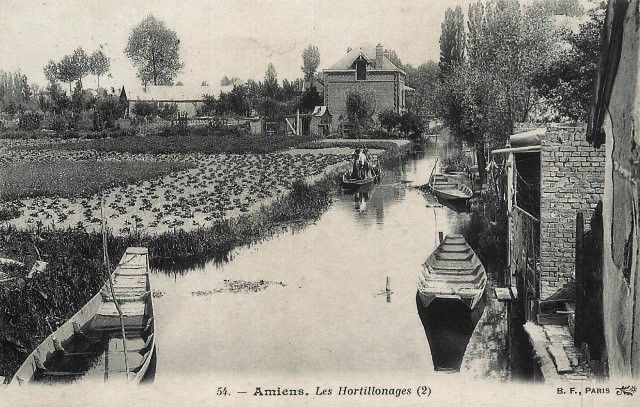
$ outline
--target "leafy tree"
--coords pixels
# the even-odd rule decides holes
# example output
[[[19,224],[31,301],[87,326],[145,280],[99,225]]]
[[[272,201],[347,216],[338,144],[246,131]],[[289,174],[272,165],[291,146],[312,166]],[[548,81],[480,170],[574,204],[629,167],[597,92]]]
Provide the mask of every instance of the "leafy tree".
[[[73,51],[72,60],[75,67],[76,80],[81,81],[85,76],[89,74],[90,70],[90,61],[89,57],[83,49],[80,47]]]
[[[22,98],[26,105],[27,102],[28,103],[33,95],[33,91],[28,83],[27,75],[23,76],[22,75],[21,84],[21,88]]]
[[[68,55],[63,57],[61,61],[58,64],[58,74],[57,78],[61,81],[69,84],[69,88],[70,94],[72,91],[71,83],[75,80],[76,76],[75,69],[71,56]]]
[[[503,145],[508,135],[512,133],[515,122],[526,121],[535,105],[541,101],[534,85],[536,74],[551,60],[556,32],[549,18],[550,14],[540,7],[521,7],[516,0],[498,0],[486,3],[478,2],[469,6],[468,25],[467,60],[465,64],[453,69],[443,83],[439,95],[439,106],[441,115],[457,139],[475,146],[481,178],[485,179],[485,151],[487,146],[492,147]]]
[[[575,121],[586,121],[588,118],[596,71],[600,45],[600,36],[602,31],[603,19],[594,11],[590,11],[588,21],[580,26],[580,31],[576,33],[569,32],[566,38],[569,47],[564,49],[543,71],[537,73],[534,83],[540,94],[546,98],[551,106],[557,110],[560,115]]]
[[[236,82],[239,81],[239,78],[235,76],[234,76],[230,78],[229,77],[225,75],[221,80],[220,85],[223,86],[227,86],[232,85]]]
[[[410,65],[406,65],[402,68],[406,71],[406,84],[415,90],[406,93],[406,106],[408,110],[418,115],[433,115],[436,109],[440,70],[437,62],[430,61],[415,68]]]
[[[150,15],[131,31],[124,53],[131,59],[138,70],[138,76],[144,85],[151,83],[155,85],[171,85],[178,72],[183,66],[179,57],[179,48],[180,42],[175,31],[166,27],[165,23]]]
[[[73,92],[71,99],[71,105],[74,117],[77,117],[83,109],[85,100],[84,99],[83,89],[81,81],[77,81],[75,86]]]
[[[205,116],[209,116],[216,112],[218,108],[218,103],[213,95],[205,94],[203,96],[203,106],[200,111],[198,115]]]
[[[442,73],[446,75],[455,67],[463,63],[464,59],[465,42],[464,19],[461,6],[457,6],[454,10],[448,8],[445,13],[445,19],[441,26],[442,30],[440,38],[440,62],[439,66]]]
[[[352,91],[347,94],[346,103],[347,121],[352,127],[353,134],[359,137],[365,131],[371,128],[373,124],[373,114],[375,113],[375,109],[365,96],[361,93],[357,91]]]
[[[317,106],[323,105],[324,101],[323,97],[319,93],[315,85],[312,85],[305,90],[302,95],[299,104],[299,109],[304,112],[311,112]]]
[[[568,16],[573,17],[581,16],[584,12],[583,8],[578,0],[535,0],[532,7],[537,7],[543,9],[547,13],[551,15],[564,15]]]
[[[310,82],[314,79],[316,71],[320,63],[320,54],[318,48],[315,46],[310,44],[302,53],[303,62],[303,66],[301,68],[304,74],[304,80]]]
[[[49,83],[55,83],[59,78],[58,69],[58,65],[55,61],[51,60],[50,60],[46,66],[44,67],[44,71],[45,77]]]
[[[62,114],[65,110],[69,108],[70,104],[70,100],[66,93],[62,90],[58,84],[54,83],[50,83],[47,89],[47,93],[52,102],[51,108],[54,114]]]
[[[285,101],[290,101],[296,99],[298,95],[298,86],[296,81],[291,82],[285,78],[282,83],[282,89],[280,93],[280,100]]]
[[[91,73],[97,77],[97,86],[99,89],[99,81],[100,77],[108,72],[110,68],[110,59],[100,50],[95,50],[92,54],[89,60],[89,69]]]
[[[278,87],[277,73],[275,67],[272,63],[269,63],[266,70],[262,87],[263,87],[263,95],[269,97],[273,98],[277,98],[279,85]]]
[[[399,118],[399,128],[400,132],[411,139],[415,141],[419,140],[424,130],[424,125],[421,119],[415,114],[411,112],[404,112]]]
[[[394,131],[400,124],[401,115],[393,110],[389,109],[384,111],[383,111],[378,115],[378,119],[380,123],[381,127],[382,127],[390,133]]]

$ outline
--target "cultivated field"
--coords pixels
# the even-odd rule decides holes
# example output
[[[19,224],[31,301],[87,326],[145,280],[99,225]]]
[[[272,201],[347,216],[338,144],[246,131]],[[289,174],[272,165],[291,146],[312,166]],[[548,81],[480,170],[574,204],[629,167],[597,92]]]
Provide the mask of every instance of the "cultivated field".
[[[216,220],[229,218],[256,210],[287,192],[296,179],[312,180],[328,171],[347,164],[352,149],[346,148],[334,148],[323,150],[290,149],[282,152],[259,154],[214,154],[174,152],[148,154],[128,153],[125,148],[105,148],[117,144],[89,142],[21,144],[14,140],[0,150],[0,159],[4,168],[0,173],[1,199],[20,210],[22,215],[5,223],[20,228],[83,228],[88,231],[100,229],[101,223],[101,198],[104,197],[103,211],[107,226],[113,234],[146,233],[156,234],[181,229],[190,230],[209,225]],[[178,152],[187,150],[182,144],[176,144]],[[97,150],[85,147],[105,146]]]

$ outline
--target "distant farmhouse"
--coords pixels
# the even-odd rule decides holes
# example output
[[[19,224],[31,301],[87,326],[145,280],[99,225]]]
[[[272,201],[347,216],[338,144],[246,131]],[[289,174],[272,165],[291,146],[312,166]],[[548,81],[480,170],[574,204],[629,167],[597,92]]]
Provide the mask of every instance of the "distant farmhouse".
[[[328,69],[323,70],[324,82],[324,92],[325,104],[334,117],[339,120],[346,118],[346,102],[347,94],[351,91],[357,91],[366,97],[375,109],[374,119],[381,111],[392,110],[397,113],[403,113],[405,109],[405,93],[412,89],[405,85],[406,73],[392,63],[385,53],[382,45],[378,44],[375,48],[369,45],[365,45],[349,50],[345,56]]]
[[[232,90],[234,85],[222,86],[177,86],[147,86],[146,92],[143,87],[138,87],[130,89],[123,89],[122,93],[126,95],[125,97],[128,102],[128,113],[130,113],[135,103],[140,101],[152,103],[156,103],[158,108],[161,109],[166,105],[176,105],[179,113],[186,113],[188,117],[192,117],[196,116],[198,109],[202,107],[204,95],[210,95],[218,98],[221,92],[228,92]]]

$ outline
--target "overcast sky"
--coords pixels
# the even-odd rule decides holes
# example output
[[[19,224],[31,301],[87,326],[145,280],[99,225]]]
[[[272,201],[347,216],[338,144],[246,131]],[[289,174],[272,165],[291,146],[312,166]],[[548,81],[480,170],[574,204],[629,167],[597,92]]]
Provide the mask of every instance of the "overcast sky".
[[[396,50],[403,62],[415,65],[438,59],[440,30],[446,8],[460,4],[466,13],[469,0],[233,0],[219,1],[182,0],[138,1],[84,0],[30,1],[0,0],[0,15],[3,21],[0,30],[0,69],[7,71],[21,70],[33,83],[44,84],[43,66],[51,59],[57,61],[80,46],[89,54],[100,46],[112,61],[111,78],[101,78],[101,85],[116,86],[138,84],[133,66],[123,53],[130,31],[150,13],[176,31],[181,41],[180,55],[185,65],[177,79],[186,84],[199,84],[204,80],[217,84],[223,75],[262,79],[268,63],[273,61],[280,79],[301,77],[302,50],[310,44],[317,45],[321,55],[320,69],[329,67],[343,55],[349,46],[354,47],[361,43],[378,44]],[[95,87],[95,78],[91,76],[84,80],[85,87]]]

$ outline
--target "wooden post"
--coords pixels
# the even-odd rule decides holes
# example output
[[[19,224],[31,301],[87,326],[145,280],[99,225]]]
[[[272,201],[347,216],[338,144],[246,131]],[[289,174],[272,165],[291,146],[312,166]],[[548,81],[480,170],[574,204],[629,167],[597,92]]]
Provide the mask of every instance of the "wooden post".
[[[385,288],[386,294],[387,302],[391,302],[391,297],[390,280],[388,276],[386,278],[386,290]]]
[[[441,231],[438,232],[439,243],[442,243],[444,239],[443,234],[443,232]]]
[[[584,276],[584,264],[583,260],[584,252],[584,223],[583,214],[579,212],[576,216],[576,232],[575,255],[575,283],[576,287],[575,306],[575,323],[574,342],[576,347],[580,349],[584,338],[585,316],[584,307],[585,303]]]

